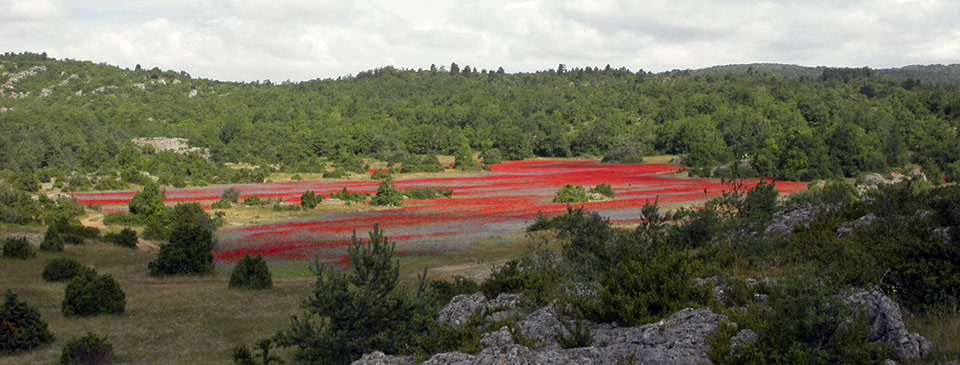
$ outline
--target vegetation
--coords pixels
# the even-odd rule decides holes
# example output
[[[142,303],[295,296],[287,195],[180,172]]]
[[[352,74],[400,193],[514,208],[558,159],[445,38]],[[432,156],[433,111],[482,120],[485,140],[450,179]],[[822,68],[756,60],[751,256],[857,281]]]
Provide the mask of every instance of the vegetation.
[[[81,268],[78,274],[67,284],[61,309],[64,316],[89,316],[103,314],[122,314],[126,305],[126,298],[118,283],[110,274],[98,275],[95,270],[88,268]]]
[[[216,223],[202,208],[198,203],[184,203],[176,206],[171,212],[169,218],[169,242],[161,245],[157,259],[149,263],[148,267],[151,274],[156,276],[169,275],[193,275],[210,273],[214,270],[213,259],[213,233],[216,228]]]
[[[612,188],[609,184],[599,184],[589,190],[589,193],[598,194],[606,198],[611,199],[615,198],[615,194]]]
[[[64,345],[60,359],[60,364],[65,365],[98,365],[110,363],[113,358],[113,347],[106,339],[91,332],[81,337],[74,337]]]
[[[347,364],[357,359],[364,353],[375,349],[394,354],[411,353],[414,336],[425,330],[426,321],[432,320],[423,313],[429,309],[417,302],[423,294],[422,289],[415,294],[398,286],[399,266],[393,257],[395,250],[379,228],[376,224],[367,242],[357,239],[355,232],[348,250],[348,257],[354,265],[347,275],[339,270],[319,263],[314,269],[317,278],[313,293],[304,301],[302,313],[292,318],[290,327],[277,334],[274,339],[283,347],[293,347],[295,360],[299,362]]]
[[[315,194],[312,190],[308,190],[301,195],[301,206],[306,209],[312,209],[316,207],[323,200],[323,196]]]
[[[133,197],[129,205],[129,210],[132,214],[150,217],[162,217],[166,210],[166,208],[163,203],[165,192],[161,191],[159,185],[149,182]]]
[[[103,236],[104,241],[112,243],[122,247],[135,248],[138,242],[137,233],[136,231],[128,227],[124,227],[119,233],[110,233]]]
[[[561,188],[553,199],[553,202],[558,203],[572,203],[585,202],[589,201],[589,197],[587,195],[587,191],[582,187],[568,184]]]
[[[371,174],[371,179],[376,180],[383,180],[387,179],[391,176],[387,170],[378,170]]]
[[[452,197],[453,193],[453,189],[445,188],[428,187],[424,188],[411,188],[403,191],[403,195],[410,199],[419,200],[427,199],[448,198]]]
[[[58,282],[67,281],[72,279],[77,276],[83,267],[77,260],[70,258],[55,258],[48,262],[42,273],[42,277],[45,281]]]
[[[391,179],[386,179],[378,186],[378,190],[376,194],[371,200],[371,205],[384,206],[394,206],[398,207],[402,205],[403,195],[395,187]]]
[[[48,329],[47,323],[41,319],[40,313],[25,302],[19,301],[14,293],[8,290],[5,294],[4,302],[0,310],[0,322],[5,327],[0,332],[0,354],[6,354],[29,350],[54,341],[55,337]]]
[[[10,72],[42,66],[47,69],[13,84],[15,92],[29,92],[31,97],[3,100],[0,120],[10,131],[0,142],[0,168],[23,175],[3,179],[27,192],[39,186],[39,181],[61,183],[67,190],[148,185],[156,178],[159,184],[173,186],[262,181],[270,170],[325,172],[332,164],[331,178],[347,172],[366,173],[361,155],[389,162],[401,172],[438,171],[440,164],[422,163],[432,155],[480,151],[485,164],[496,163],[495,153],[508,160],[534,157],[602,156],[609,162],[636,162],[651,154],[677,154],[697,174],[731,176],[775,176],[791,179],[850,177],[915,163],[935,181],[957,178],[957,133],[960,93],[954,86],[955,69],[880,71],[865,69],[764,67],[654,73],[617,68],[590,67],[511,74],[499,70],[464,73],[438,69],[404,70],[388,66],[342,78],[279,84],[230,83],[191,78],[187,73],[156,70],[126,70],[88,62],[60,61],[29,53],[0,55],[0,60]],[[209,150],[209,160],[201,153],[179,154],[133,145],[131,137],[186,137],[192,146]],[[19,199],[0,200],[0,205],[19,213],[5,218],[24,221],[34,219]],[[34,96],[72,73],[84,80],[56,88],[47,99]],[[227,169],[227,163],[243,163],[254,168]],[[196,97],[185,96],[196,89]]]
[[[28,259],[34,257],[36,254],[31,247],[31,246],[25,237],[21,237],[17,238],[6,238],[3,247],[3,258],[24,259]]]
[[[266,262],[259,254],[255,259],[247,255],[237,263],[231,275],[229,285],[230,288],[265,289],[271,288],[273,284],[270,272]]]
[[[349,202],[355,202],[357,203],[366,201],[369,196],[365,193],[357,192],[351,193],[344,187],[341,191],[337,193],[331,194],[331,199],[338,199],[342,201]]]

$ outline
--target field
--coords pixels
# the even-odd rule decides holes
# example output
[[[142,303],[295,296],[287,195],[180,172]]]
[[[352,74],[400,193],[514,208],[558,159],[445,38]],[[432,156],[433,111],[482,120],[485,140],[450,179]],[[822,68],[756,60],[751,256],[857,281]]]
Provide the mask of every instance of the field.
[[[612,184],[617,195],[614,200],[577,204],[611,217],[613,221],[627,225],[635,223],[638,211],[648,201],[657,200],[666,208],[702,202],[721,193],[727,187],[719,180],[686,178],[678,165],[669,164],[609,165],[587,160],[529,160],[493,166],[493,172],[396,175],[398,188],[446,187],[454,190],[452,199],[406,200],[401,208],[376,208],[363,203],[350,205],[326,203],[311,211],[276,212],[270,207],[241,207],[225,210],[227,223],[219,232],[215,254],[217,273],[200,277],[151,278],[145,264],[156,257],[156,242],[144,242],[135,250],[100,244],[67,247],[64,253],[39,253],[35,260],[0,260],[0,287],[16,291],[22,299],[37,307],[58,339],[54,344],[21,354],[0,358],[0,364],[55,363],[64,342],[89,330],[109,337],[122,363],[229,363],[231,349],[238,344],[249,344],[284,327],[314,283],[307,268],[315,256],[332,263],[346,264],[345,248],[354,229],[362,238],[378,221],[400,252],[401,280],[411,284],[423,267],[430,267],[430,278],[447,278],[455,275],[482,276],[494,265],[515,257],[532,242],[522,231],[541,212],[546,215],[563,214],[568,206],[549,202],[559,188],[567,183],[591,187],[600,183]],[[127,295],[127,309],[123,315],[68,319],[60,314],[64,283],[45,283],[39,278],[45,262],[57,256],[72,257],[116,278]],[[279,198],[288,203],[298,203],[302,192],[309,189],[327,196],[345,187],[351,191],[374,193],[379,182],[370,180],[323,180],[221,186],[167,191],[167,203],[198,202],[209,207],[226,188],[236,187],[243,197]],[[275,280],[275,288],[257,292],[227,290],[230,270],[237,259],[246,254],[263,254],[269,261]],[[105,212],[123,211],[135,192],[76,193],[77,199],[85,205],[101,205]],[[21,228],[3,227],[5,235],[28,235],[38,242],[44,227]],[[777,183],[780,191],[787,193],[806,188],[804,183]],[[95,223],[101,216],[91,215],[84,222]]]
[[[444,187],[454,190],[452,199],[406,200],[403,207],[390,209],[361,206],[323,209],[313,214],[299,214],[274,222],[243,222],[252,224],[234,224],[219,231],[215,259],[219,265],[229,265],[247,254],[260,255],[280,266],[294,265],[302,270],[279,270],[306,274],[303,263],[317,258],[340,265],[347,263],[344,253],[354,229],[362,238],[377,222],[397,246],[400,256],[441,256],[487,244],[512,240],[541,213],[550,217],[566,212],[567,204],[550,202],[557,190],[567,184],[591,187],[600,184],[611,184],[617,196],[612,200],[575,204],[609,217],[614,223],[627,225],[636,223],[639,209],[648,202],[657,201],[666,208],[701,202],[720,194],[729,187],[717,179],[693,179],[676,176],[682,168],[672,164],[612,165],[590,160],[532,160],[510,162],[493,166],[493,172],[421,175],[396,181],[399,190],[427,187]],[[206,207],[218,200],[225,189],[232,187],[240,191],[242,200],[249,196],[278,199],[296,205],[304,191],[312,190],[327,197],[345,188],[352,192],[375,193],[379,181],[363,181],[297,181],[173,190],[167,192],[167,203],[198,202]],[[83,205],[100,205],[106,211],[123,210],[135,192],[122,192],[74,194]],[[778,182],[778,188],[784,193],[791,193],[807,187],[804,183]],[[232,214],[227,221],[244,221],[242,214]]]

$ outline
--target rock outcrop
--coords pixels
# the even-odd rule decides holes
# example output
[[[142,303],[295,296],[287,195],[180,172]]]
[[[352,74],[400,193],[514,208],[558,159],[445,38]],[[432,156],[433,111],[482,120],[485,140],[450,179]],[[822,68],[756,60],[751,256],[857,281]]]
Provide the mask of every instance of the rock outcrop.
[[[511,316],[521,314],[517,309],[523,294],[515,294],[503,293],[493,300],[488,301],[482,293],[475,294],[466,294],[455,296],[440,312],[437,318],[438,322],[448,324],[454,327],[459,327],[469,322],[471,316],[477,315],[486,316],[489,321],[499,321]]]
[[[776,213],[772,223],[765,229],[764,233],[768,235],[786,235],[791,234],[797,227],[808,227],[811,221],[821,212],[820,208],[810,204],[797,204],[789,207],[780,212]]]
[[[205,148],[194,147],[190,147],[188,139],[182,138],[153,137],[155,138],[136,138],[131,141],[136,145],[142,148],[148,145],[153,147],[157,151],[169,151],[178,154],[198,153],[205,158],[209,158],[209,150]]]
[[[414,365],[416,362],[413,356],[393,356],[387,355],[379,351],[363,355],[360,359],[351,363],[354,365]]]
[[[837,231],[837,237],[842,238],[849,236],[855,232],[858,228],[865,227],[872,225],[878,218],[875,214],[871,213],[852,221],[845,222],[841,226]]]
[[[867,337],[868,341],[885,343],[891,346],[901,358],[914,359],[922,359],[928,356],[932,350],[932,343],[918,334],[910,334],[906,329],[902,319],[901,311],[897,303],[879,291],[871,290],[859,290],[849,295],[844,299],[847,304],[863,311],[866,316],[866,321],[871,329]]]

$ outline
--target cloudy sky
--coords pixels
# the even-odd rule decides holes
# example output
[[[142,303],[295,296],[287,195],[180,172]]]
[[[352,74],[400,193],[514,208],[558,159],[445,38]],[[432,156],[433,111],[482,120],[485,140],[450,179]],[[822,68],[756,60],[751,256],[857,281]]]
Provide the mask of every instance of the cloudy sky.
[[[452,63],[490,69],[502,66],[509,72],[549,69],[562,63],[570,67],[611,65],[653,71],[706,67],[719,64],[770,62],[806,65],[892,67],[913,64],[960,63],[960,0],[853,0],[767,1],[731,0],[718,1],[526,0],[434,0],[327,0],[305,1],[281,0],[0,0],[0,51],[46,52],[53,57],[95,61],[131,68],[135,65],[185,71],[196,77],[226,80],[301,80],[342,76],[386,65],[413,69]]]

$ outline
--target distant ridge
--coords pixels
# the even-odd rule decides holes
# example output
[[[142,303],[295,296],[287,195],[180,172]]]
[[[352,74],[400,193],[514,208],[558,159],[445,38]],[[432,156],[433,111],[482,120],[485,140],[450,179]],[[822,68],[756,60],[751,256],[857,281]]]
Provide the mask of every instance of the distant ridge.
[[[737,74],[750,72],[771,74],[795,79],[803,77],[810,78],[820,77],[824,69],[836,67],[818,66],[814,67],[789,64],[765,63],[754,63],[750,64],[736,64],[715,66],[687,71],[692,75],[705,75],[710,74],[714,75]],[[960,85],[960,64],[943,65],[938,63],[930,65],[910,65],[898,68],[872,69],[877,73],[895,80],[904,80],[911,79],[920,80],[922,84],[944,87]]]

